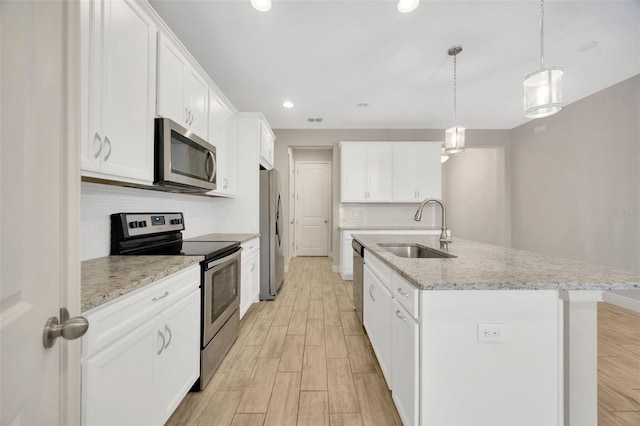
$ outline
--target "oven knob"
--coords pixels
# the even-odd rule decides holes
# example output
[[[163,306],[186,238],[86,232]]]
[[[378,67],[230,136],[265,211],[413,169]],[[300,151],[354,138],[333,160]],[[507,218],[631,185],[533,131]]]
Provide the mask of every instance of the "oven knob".
[[[136,228],[138,227],[138,223],[135,221],[131,222],[129,224],[130,229],[131,228]]]
[[[138,227],[141,228],[146,227],[146,221],[138,221],[137,224]]]
[[[169,222],[173,225],[178,224],[178,219],[173,219]]]
[[[142,221],[142,227],[147,227],[147,222],[146,221]]]

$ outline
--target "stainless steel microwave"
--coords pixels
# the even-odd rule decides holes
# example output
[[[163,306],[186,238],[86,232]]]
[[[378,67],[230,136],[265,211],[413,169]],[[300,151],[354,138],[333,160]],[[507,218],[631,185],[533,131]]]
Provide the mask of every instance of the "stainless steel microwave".
[[[207,192],[216,189],[216,148],[193,133],[167,118],[155,118],[155,169],[154,184],[163,190],[178,192]]]

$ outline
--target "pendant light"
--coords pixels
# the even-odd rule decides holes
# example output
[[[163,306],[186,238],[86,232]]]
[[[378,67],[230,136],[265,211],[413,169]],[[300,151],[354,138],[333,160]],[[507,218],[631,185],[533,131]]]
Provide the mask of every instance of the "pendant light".
[[[544,0],[540,0],[540,47],[541,65],[540,69],[526,76],[523,84],[524,88],[524,115],[528,118],[539,118],[549,116],[558,112],[563,108],[561,87],[563,72],[562,68],[557,67],[547,68],[544,67]]]
[[[462,46],[454,46],[448,49],[448,54],[454,58],[454,82],[453,86],[454,100],[454,126],[445,131],[445,145],[444,150],[446,154],[456,154],[465,150],[465,128],[457,125],[457,67],[457,56],[462,50]]]

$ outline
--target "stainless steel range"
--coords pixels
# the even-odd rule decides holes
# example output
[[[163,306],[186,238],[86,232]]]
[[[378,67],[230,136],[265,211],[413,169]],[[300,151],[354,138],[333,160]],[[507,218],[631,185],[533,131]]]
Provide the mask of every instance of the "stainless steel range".
[[[121,213],[111,215],[111,255],[197,255],[206,257],[201,263],[201,366],[200,377],[192,390],[202,390],[210,380],[238,335],[239,329],[239,305],[240,263],[241,248],[239,242],[183,241],[181,230],[185,230],[183,213]]]

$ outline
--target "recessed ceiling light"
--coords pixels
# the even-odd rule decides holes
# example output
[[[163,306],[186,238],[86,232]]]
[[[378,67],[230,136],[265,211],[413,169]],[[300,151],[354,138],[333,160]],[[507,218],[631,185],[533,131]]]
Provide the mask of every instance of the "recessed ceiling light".
[[[578,52],[585,52],[594,48],[598,46],[599,42],[597,41],[591,41],[586,43],[577,49]]]
[[[271,0],[250,0],[251,5],[257,10],[262,12],[266,12],[270,10],[272,6]]]
[[[286,100],[288,101],[283,102],[283,104],[282,104],[284,108],[293,108],[294,106],[294,104],[290,101]]]
[[[397,10],[402,13],[409,13],[416,9],[417,8],[419,4],[419,0],[399,0],[397,4]]]
[[[363,109],[368,108],[370,104],[362,102],[364,103],[360,103],[356,104],[356,108]]]

